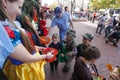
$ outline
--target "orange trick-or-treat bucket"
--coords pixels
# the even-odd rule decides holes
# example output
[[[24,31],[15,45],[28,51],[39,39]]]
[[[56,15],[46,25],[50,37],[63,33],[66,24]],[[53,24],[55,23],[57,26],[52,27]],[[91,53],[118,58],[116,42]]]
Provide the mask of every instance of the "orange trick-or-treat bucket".
[[[41,43],[44,44],[49,44],[50,42],[50,38],[46,36],[41,36],[40,39]]]
[[[52,61],[56,60],[56,55],[58,54],[58,50],[57,50],[54,48],[46,48],[42,51],[44,54],[48,54],[47,53],[52,51],[53,56],[54,54],[53,58],[49,59],[50,60],[47,59],[48,62],[54,62]]]
[[[113,69],[111,64],[106,64],[106,66],[108,69],[108,70],[112,72]]]

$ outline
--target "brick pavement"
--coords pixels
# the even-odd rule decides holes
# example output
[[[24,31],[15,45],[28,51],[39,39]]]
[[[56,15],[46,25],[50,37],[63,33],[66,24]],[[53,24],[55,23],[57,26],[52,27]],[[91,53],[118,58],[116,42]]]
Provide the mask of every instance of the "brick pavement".
[[[102,75],[106,77],[108,77],[109,73],[109,72],[105,66],[108,62],[109,63],[115,66],[116,66],[120,65],[120,43],[118,43],[118,47],[115,47],[109,44],[106,44],[105,42],[105,38],[104,40],[103,36],[96,36],[95,32],[96,26],[98,24],[94,23],[94,24],[90,22],[74,22],[73,25],[74,23],[74,28],[76,31],[77,38],[75,39],[77,43],[77,44],[82,42],[82,38],[81,35],[87,32],[92,34],[94,35],[94,39],[91,44],[98,47],[100,49],[101,53],[101,58],[96,61],[97,69],[98,67],[98,72]],[[46,78],[46,80],[69,80],[73,71],[74,63],[75,61],[74,60],[72,61],[71,70],[67,73],[62,73],[61,68],[62,70],[63,64],[64,63],[59,63],[59,67],[57,71],[51,72],[50,69],[49,64],[48,62],[45,66]],[[53,29],[52,30],[52,31],[51,35],[53,32],[57,32],[58,34],[58,29],[57,27]]]

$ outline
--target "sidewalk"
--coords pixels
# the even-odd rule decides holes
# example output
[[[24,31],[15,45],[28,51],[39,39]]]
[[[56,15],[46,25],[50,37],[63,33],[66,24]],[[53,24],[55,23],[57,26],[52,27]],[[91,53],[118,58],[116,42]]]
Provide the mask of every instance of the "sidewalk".
[[[87,21],[85,22],[81,22],[83,23],[90,26],[97,27],[97,22],[96,20],[93,24],[91,21]]]
[[[108,64],[108,63],[113,65],[114,67],[116,66],[120,66],[120,42],[118,43],[118,47],[115,47],[109,44],[107,44],[105,43],[105,39],[103,37],[99,36],[94,36],[94,40],[90,43],[93,45],[99,48],[101,52],[101,58],[96,61],[96,65],[98,69],[99,74],[102,75],[107,78],[109,74],[109,72],[107,68],[106,69],[106,64]],[[53,72],[50,71],[49,63],[48,62],[45,66],[46,77],[46,80],[70,80],[71,75],[73,71],[74,67],[75,60],[73,60],[72,63],[70,71],[67,73],[62,73],[62,68],[64,64],[65,63],[59,63],[59,67],[58,70],[57,70]],[[97,26],[97,22],[93,23],[89,21],[85,22],[73,22],[75,31],[76,31],[76,39],[75,39],[77,43],[78,44],[82,42],[82,37],[81,35],[85,33],[90,33],[94,35],[95,35],[95,31]],[[58,34],[58,28],[56,27],[54,28],[53,28],[51,32],[52,32],[51,35],[53,32],[57,32]],[[49,24],[50,26],[50,22],[52,21],[48,20],[49,22],[48,26]]]

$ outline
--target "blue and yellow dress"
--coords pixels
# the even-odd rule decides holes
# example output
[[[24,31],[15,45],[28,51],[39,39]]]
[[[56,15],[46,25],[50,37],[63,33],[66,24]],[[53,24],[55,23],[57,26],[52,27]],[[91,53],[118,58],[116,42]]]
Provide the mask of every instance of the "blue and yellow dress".
[[[39,62],[26,63],[19,61],[9,57],[4,67],[4,71],[5,73],[9,79],[10,80],[45,80],[45,77],[44,66],[46,62],[45,60],[37,61]],[[13,45],[15,46],[19,44],[20,43],[21,43],[20,37],[20,33],[19,30],[15,29],[12,28],[12,30],[9,26],[5,26],[4,24],[4,26],[10,38]],[[38,51],[37,53],[36,51],[31,54],[35,55],[40,55]]]

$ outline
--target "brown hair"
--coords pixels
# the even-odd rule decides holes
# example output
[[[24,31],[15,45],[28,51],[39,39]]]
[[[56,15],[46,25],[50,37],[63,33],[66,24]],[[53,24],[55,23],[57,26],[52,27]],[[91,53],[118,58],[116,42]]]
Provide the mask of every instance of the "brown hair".
[[[2,4],[2,0],[0,0],[0,4],[1,2],[0,7],[0,20],[3,21],[6,19],[7,19],[13,24],[15,28],[20,30],[21,36],[21,40],[22,38],[23,43],[27,50],[31,53],[35,50],[33,46],[32,46],[29,38],[26,33],[18,28],[14,23],[5,9],[4,5]],[[13,2],[17,1],[19,0],[7,0],[12,3]]]
[[[83,57],[88,60],[95,59],[101,58],[100,57],[101,54],[98,48],[94,46],[91,46],[86,49],[85,50],[83,54]]]

